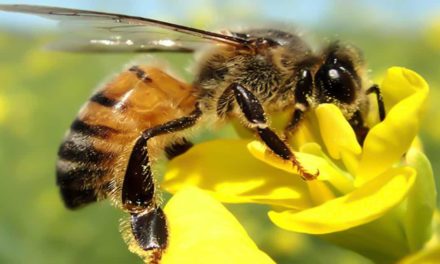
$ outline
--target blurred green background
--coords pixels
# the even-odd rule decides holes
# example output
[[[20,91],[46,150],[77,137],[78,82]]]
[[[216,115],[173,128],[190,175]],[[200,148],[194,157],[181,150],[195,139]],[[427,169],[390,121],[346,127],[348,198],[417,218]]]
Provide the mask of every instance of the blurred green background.
[[[44,51],[42,47],[49,42],[55,34],[52,27],[43,20],[20,15],[0,13],[0,263],[141,263],[140,259],[128,251],[118,231],[119,219],[124,215],[105,201],[77,211],[67,211],[61,203],[55,183],[54,167],[58,145],[80,106],[85,102],[93,89],[108,76],[119,71],[137,55],[130,54],[74,54]],[[280,1],[275,4],[262,1],[243,1],[238,4],[233,1],[131,1],[108,1],[104,4],[97,1],[80,1],[69,3],[69,7],[84,8],[141,15],[206,28],[215,28],[225,22],[236,25],[278,21],[303,28],[319,42],[337,38],[351,42],[363,50],[373,79],[379,80],[389,66],[404,66],[419,72],[431,85],[431,96],[421,134],[428,155],[436,173],[440,168],[440,128],[438,124],[440,111],[435,105],[440,96],[438,88],[440,84],[440,5],[434,1],[388,1],[384,3],[380,1],[310,1],[306,3],[298,1]],[[244,225],[254,240],[279,263],[328,263],[329,258],[334,263],[370,263],[362,257],[312,238],[286,232],[272,227],[265,215],[266,209],[258,206],[234,206],[229,207]],[[192,61],[191,56],[166,54],[161,56],[168,60],[173,67],[190,81],[191,77],[185,70]],[[67,6],[63,1],[21,1],[25,3]]]

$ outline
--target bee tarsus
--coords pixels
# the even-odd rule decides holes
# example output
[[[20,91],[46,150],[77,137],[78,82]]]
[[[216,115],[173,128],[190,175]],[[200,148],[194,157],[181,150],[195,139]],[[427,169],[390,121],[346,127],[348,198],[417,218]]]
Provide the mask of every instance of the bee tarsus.
[[[163,250],[166,248],[168,241],[168,232],[167,223],[165,215],[163,211],[160,207],[156,207],[149,210],[138,214],[136,213],[131,215],[131,229],[134,236],[137,241],[139,246],[146,251],[151,250]]]

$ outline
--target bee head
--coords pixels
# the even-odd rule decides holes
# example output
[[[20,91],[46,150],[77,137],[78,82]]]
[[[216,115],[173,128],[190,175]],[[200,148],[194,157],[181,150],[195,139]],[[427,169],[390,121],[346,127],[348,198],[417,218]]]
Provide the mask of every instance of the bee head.
[[[348,46],[341,46],[339,43],[335,42],[328,47],[323,53],[323,62],[317,71],[314,79],[315,81],[316,97],[320,103],[352,104],[356,101],[358,93],[361,89],[361,80],[358,71],[355,67],[355,64],[358,65],[360,60],[360,53],[352,47]]]

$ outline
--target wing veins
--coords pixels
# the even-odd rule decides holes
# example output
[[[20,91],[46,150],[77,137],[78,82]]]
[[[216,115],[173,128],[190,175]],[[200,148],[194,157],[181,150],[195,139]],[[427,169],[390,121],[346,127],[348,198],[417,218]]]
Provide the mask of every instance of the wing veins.
[[[97,19],[105,19],[114,21],[116,23],[134,25],[141,25],[157,27],[206,39],[230,45],[239,46],[248,44],[248,40],[241,38],[203,30],[153,19],[135,16],[112,13],[94,11],[55,7],[32,5],[0,5],[0,10],[11,12],[18,12],[44,16],[51,19],[57,20],[55,16],[68,17],[87,17]]]

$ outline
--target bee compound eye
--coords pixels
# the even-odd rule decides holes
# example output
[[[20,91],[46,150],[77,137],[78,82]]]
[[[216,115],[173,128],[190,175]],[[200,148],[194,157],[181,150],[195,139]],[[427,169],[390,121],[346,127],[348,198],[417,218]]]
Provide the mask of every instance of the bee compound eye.
[[[328,65],[324,64],[318,71],[315,76],[315,81],[319,100],[322,103],[338,101],[344,103],[351,103],[355,98],[356,89],[357,87],[354,76],[344,67],[340,65]]]

